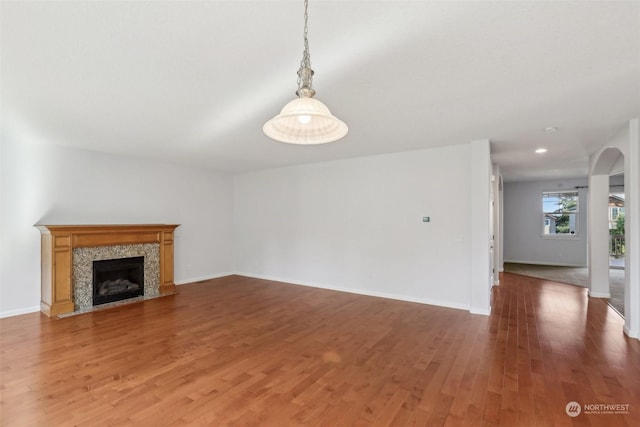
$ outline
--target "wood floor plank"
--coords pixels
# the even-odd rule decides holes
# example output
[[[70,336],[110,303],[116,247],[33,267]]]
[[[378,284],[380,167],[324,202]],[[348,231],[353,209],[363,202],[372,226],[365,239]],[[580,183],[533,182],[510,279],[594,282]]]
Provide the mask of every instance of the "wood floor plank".
[[[492,315],[477,316],[464,311],[311,288],[238,276],[232,276],[180,286],[176,295],[61,319],[49,318],[38,313],[0,319],[0,426],[181,426],[185,425],[282,426],[640,426],[640,343],[621,334],[623,320],[601,300],[588,298],[585,289],[506,273],[492,293]],[[564,409],[570,400],[585,404],[628,404],[628,414],[583,413],[572,419]]]

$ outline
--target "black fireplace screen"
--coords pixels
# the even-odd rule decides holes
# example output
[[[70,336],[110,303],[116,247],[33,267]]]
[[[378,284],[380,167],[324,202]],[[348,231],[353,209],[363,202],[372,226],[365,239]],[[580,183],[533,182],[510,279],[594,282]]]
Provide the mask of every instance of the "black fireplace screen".
[[[93,306],[136,297],[144,295],[144,256],[127,258],[97,261],[93,261]]]

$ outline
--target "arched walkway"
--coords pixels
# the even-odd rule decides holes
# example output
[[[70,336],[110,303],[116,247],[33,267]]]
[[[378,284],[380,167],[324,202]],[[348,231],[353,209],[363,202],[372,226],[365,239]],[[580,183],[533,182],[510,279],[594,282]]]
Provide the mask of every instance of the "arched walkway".
[[[609,237],[608,216],[609,175],[624,172],[625,200],[625,239],[626,245],[624,291],[624,309],[625,315],[624,332],[631,337],[640,338],[640,168],[640,153],[639,142],[640,126],[638,118],[633,120],[592,157],[589,178],[588,236],[589,240],[589,296],[600,298],[609,298],[609,258],[608,241]]]
[[[609,240],[608,214],[609,178],[617,165],[624,164],[624,155],[617,147],[609,147],[602,150],[597,158],[589,178],[589,237],[590,241],[589,248],[589,295],[598,298],[610,298],[609,279],[609,250],[608,246]]]

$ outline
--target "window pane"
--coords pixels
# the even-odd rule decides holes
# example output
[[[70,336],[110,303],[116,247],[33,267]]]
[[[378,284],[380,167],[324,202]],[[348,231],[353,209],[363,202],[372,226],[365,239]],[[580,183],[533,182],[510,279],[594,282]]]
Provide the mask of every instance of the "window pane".
[[[544,193],[543,198],[543,212],[548,213],[552,213],[557,211],[561,209],[560,198],[555,194]]]
[[[549,193],[545,192],[542,199],[543,205],[543,213],[550,213],[573,212],[578,212],[578,192]]]
[[[544,226],[544,234],[547,235],[561,234],[566,235],[574,235],[577,231],[577,214],[565,214],[551,215],[547,214],[545,217]]]

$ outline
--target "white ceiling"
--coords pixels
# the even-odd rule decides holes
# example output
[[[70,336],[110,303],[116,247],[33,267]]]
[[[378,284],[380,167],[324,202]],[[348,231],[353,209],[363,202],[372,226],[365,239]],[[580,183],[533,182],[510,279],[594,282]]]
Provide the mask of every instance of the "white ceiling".
[[[501,165],[506,181],[587,176],[587,157],[631,118],[640,117],[640,2],[557,2],[309,1],[309,38],[317,97],[351,128],[345,140],[320,146],[293,146],[272,141],[262,134],[262,125],[295,96],[297,71],[302,54],[303,1],[230,1],[1,1],[1,97],[3,138],[14,134],[48,143],[230,171],[244,171],[334,159],[460,144],[483,138],[491,139],[493,159]],[[533,154],[539,145],[550,149],[545,155]],[[558,127],[557,133],[544,133],[547,126]]]

